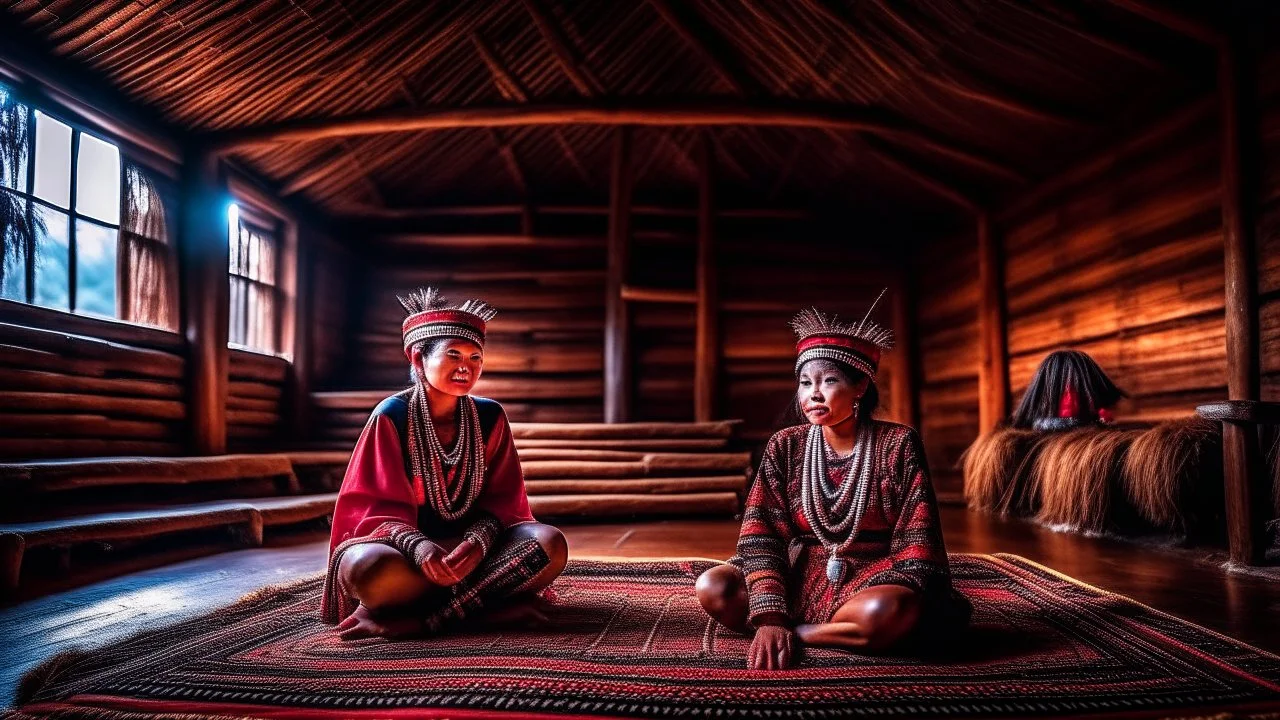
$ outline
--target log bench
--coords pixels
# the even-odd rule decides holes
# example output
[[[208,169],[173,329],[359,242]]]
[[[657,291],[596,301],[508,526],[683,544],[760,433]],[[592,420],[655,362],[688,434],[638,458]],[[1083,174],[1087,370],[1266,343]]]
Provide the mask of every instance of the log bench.
[[[292,524],[326,516],[332,513],[337,493],[318,495],[234,500],[86,515],[43,521],[0,525],[0,580],[6,593],[18,588],[25,551],[37,547],[67,547],[88,543],[148,539],[176,532],[221,528],[229,528],[242,546],[262,545],[264,527]]]
[[[0,464],[0,487],[7,492],[51,492],[108,486],[154,484],[177,485],[190,483],[224,481],[251,478],[279,477],[285,481],[285,491],[296,492],[297,484],[292,462],[288,456],[269,454],[242,454],[205,457],[117,457],[38,461]]]

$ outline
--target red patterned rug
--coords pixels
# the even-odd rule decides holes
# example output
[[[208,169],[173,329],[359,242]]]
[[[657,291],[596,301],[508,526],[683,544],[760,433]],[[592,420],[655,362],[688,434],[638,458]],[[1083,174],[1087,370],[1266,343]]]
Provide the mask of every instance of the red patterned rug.
[[[1109,714],[1166,716],[1194,708],[1231,708],[1246,712],[1280,709],[1280,658],[1010,555],[957,555],[952,558],[957,587],[974,601],[974,624],[954,647],[924,659],[874,657],[811,649],[798,669],[774,673],[744,670],[748,639],[710,623],[692,595],[694,580],[710,560],[621,563],[574,561],[556,586],[559,602],[550,627],[539,631],[458,635],[423,641],[391,643],[374,639],[343,644],[318,618],[319,579],[256,596],[229,609],[89,653],[57,657],[26,679],[14,717],[93,717],[116,720],[153,716],[400,717],[717,717],[829,718],[898,715],[997,716]]]

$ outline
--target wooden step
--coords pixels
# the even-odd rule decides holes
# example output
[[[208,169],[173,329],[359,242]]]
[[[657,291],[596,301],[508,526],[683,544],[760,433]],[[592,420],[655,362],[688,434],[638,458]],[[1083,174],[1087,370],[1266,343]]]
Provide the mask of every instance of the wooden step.
[[[642,462],[648,453],[637,451],[592,450],[559,448],[532,448],[517,446],[517,451],[522,462],[552,460],[604,461],[615,462]]]
[[[603,494],[672,494],[730,492],[739,493],[746,489],[746,479],[744,475],[730,476],[625,479],[603,478],[532,480],[525,482],[528,496]]]
[[[665,495],[661,494],[585,494],[563,495],[534,495],[529,498],[531,509],[536,515],[548,517],[587,517],[592,518],[621,517],[637,515],[731,515],[739,510],[738,494],[731,492],[712,492]]]
[[[42,492],[106,486],[156,484],[176,485],[188,483],[222,481],[252,478],[286,477],[292,487],[297,482],[288,456],[275,454],[240,454],[205,457],[116,457],[42,461],[0,464],[0,485],[6,489]]]
[[[146,539],[175,532],[226,527],[235,530],[241,543],[251,546],[261,545],[264,526],[286,525],[327,516],[332,513],[337,493],[319,495],[233,500],[88,515],[36,522],[0,524],[0,571],[5,590],[10,591],[18,586],[24,554],[30,547],[69,546],[83,543]]]
[[[574,449],[640,452],[703,452],[722,451],[729,446],[729,438],[683,439],[625,439],[591,440],[555,439],[532,438],[534,439],[517,439],[515,443],[518,451],[525,449]]]
[[[351,448],[344,450],[314,450],[286,451],[280,454],[288,458],[294,467],[337,466],[347,466],[351,455]]]
[[[513,436],[518,440],[619,440],[652,439],[687,439],[730,438],[741,421],[734,420],[698,423],[660,422],[617,423],[512,423]]]
[[[750,453],[678,454],[664,453],[643,455],[641,460],[627,462],[609,461],[537,460],[522,461],[521,465],[526,479],[612,478],[667,477],[713,473],[746,473],[750,465]]]

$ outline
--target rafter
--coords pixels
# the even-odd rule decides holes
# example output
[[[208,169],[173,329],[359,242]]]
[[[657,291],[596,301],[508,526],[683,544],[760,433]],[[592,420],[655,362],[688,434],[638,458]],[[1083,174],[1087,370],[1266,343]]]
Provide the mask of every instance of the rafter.
[[[806,143],[797,141],[793,144],[792,149],[785,161],[778,174],[766,197],[767,202],[772,203],[790,178],[798,161],[806,147]]]
[[[982,212],[982,205],[962,191],[917,168],[911,163],[880,143],[866,138],[867,151],[879,161],[934,193],[975,214]]]
[[[538,0],[524,0],[524,6],[532,17],[540,34],[550,47],[562,69],[581,94],[587,97],[593,97],[603,91],[603,86],[579,58],[573,49],[560,26]]]
[[[473,45],[481,59],[490,71],[501,94],[508,100],[525,103],[529,102],[530,94],[523,84],[505,66],[494,50],[478,32],[473,32],[470,37]],[[560,149],[564,158],[575,170],[583,181],[589,185],[592,181],[590,176],[560,129],[553,129],[552,134]]]
[[[525,174],[517,157],[510,141],[496,129],[488,128],[488,136],[502,158],[512,180],[516,185],[521,195],[525,195],[528,188]]]
[[[718,53],[710,47],[709,33],[700,27],[700,22],[676,11],[667,0],[649,0],[650,5],[668,26],[672,28],[692,50],[696,52],[734,93],[740,96],[752,95],[757,89],[756,84],[744,70],[730,66],[723,53]]]
[[[1172,31],[1216,48],[1221,48],[1227,44],[1226,34],[1206,24],[1202,21],[1184,14],[1176,10],[1148,0],[1110,0],[1111,3],[1122,9],[1156,23]]]
[[[213,150],[224,152],[247,146],[281,142],[301,142],[337,137],[475,127],[554,126],[558,125],[715,126],[720,125],[802,127],[863,132],[886,137],[908,145],[947,155],[988,173],[1019,182],[1026,180],[1022,174],[1008,165],[880,111],[864,107],[792,103],[699,102],[695,103],[663,102],[640,103],[598,101],[593,103],[501,106],[481,106],[383,110],[342,118],[318,118],[213,132],[200,138]]]

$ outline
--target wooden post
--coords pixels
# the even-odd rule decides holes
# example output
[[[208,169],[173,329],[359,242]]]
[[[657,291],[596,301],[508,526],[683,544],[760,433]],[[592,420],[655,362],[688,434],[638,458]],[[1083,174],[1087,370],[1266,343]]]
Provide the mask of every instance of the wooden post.
[[[1256,186],[1259,137],[1258,117],[1254,110],[1256,87],[1252,81],[1251,65],[1239,43],[1232,42],[1219,48],[1219,91],[1222,125],[1222,206],[1225,253],[1225,320],[1228,399],[1234,401],[1258,401],[1260,397],[1259,314],[1256,280]],[[1265,548],[1263,536],[1266,513],[1270,505],[1269,488],[1264,481],[1262,456],[1256,426],[1223,422],[1225,498],[1230,556],[1235,563],[1257,564]]]
[[[910,274],[906,266],[907,259],[901,257],[892,299],[892,318],[894,338],[893,354],[894,360],[890,392],[890,414],[896,421],[914,428],[918,426],[917,398],[916,393],[918,364],[915,357],[913,320],[914,312]]]
[[[229,358],[228,343],[229,291],[228,266],[228,205],[230,200],[216,155],[201,149],[187,152],[183,170],[183,203],[180,252],[182,285],[182,315],[189,352],[187,360],[187,383],[190,451],[198,455],[225,454],[227,443],[227,402]]]
[[[630,352],[630,312],[622,297],[622,288],[628,277],[632,170],[632,146],[631,129],[624,126],[615,131],[611,176],[606,281],[606,303],[604,365],[604,420],[609,423],[627,422],[631,419],[632,395],[632,378]]]
[[[720,351],[718,275],[716,259],[714,217],[714,153],[708,131],[704,130],[699,137],[697,157],[699,176],[698,234],[697,239],[695,373],[694,386],[695,420],[699,422],[711,421],[717,413],[717,392],[719,377]]]
[[[296,278],[294,289],[294,327],[292,361],[287,379],[288,415],[287,436],[293,440],[303,440],[310,437],[310,394],[312,383],[312,362],[313,328],[316,321],[313,299],[313,280],[315,273],[313,248],[315,237],[309,233],[305,235],[311,242],[303,242],[304,234],[299,226],[295,248]]]
[[[992,431],[1009,413],[1009,394],[1006,321],[1003,281],[1003,261],[1000,243],[992,234],[989,214],[983,210],[977,215],[978,253],[980,293],[979,308],[979,433]]]

